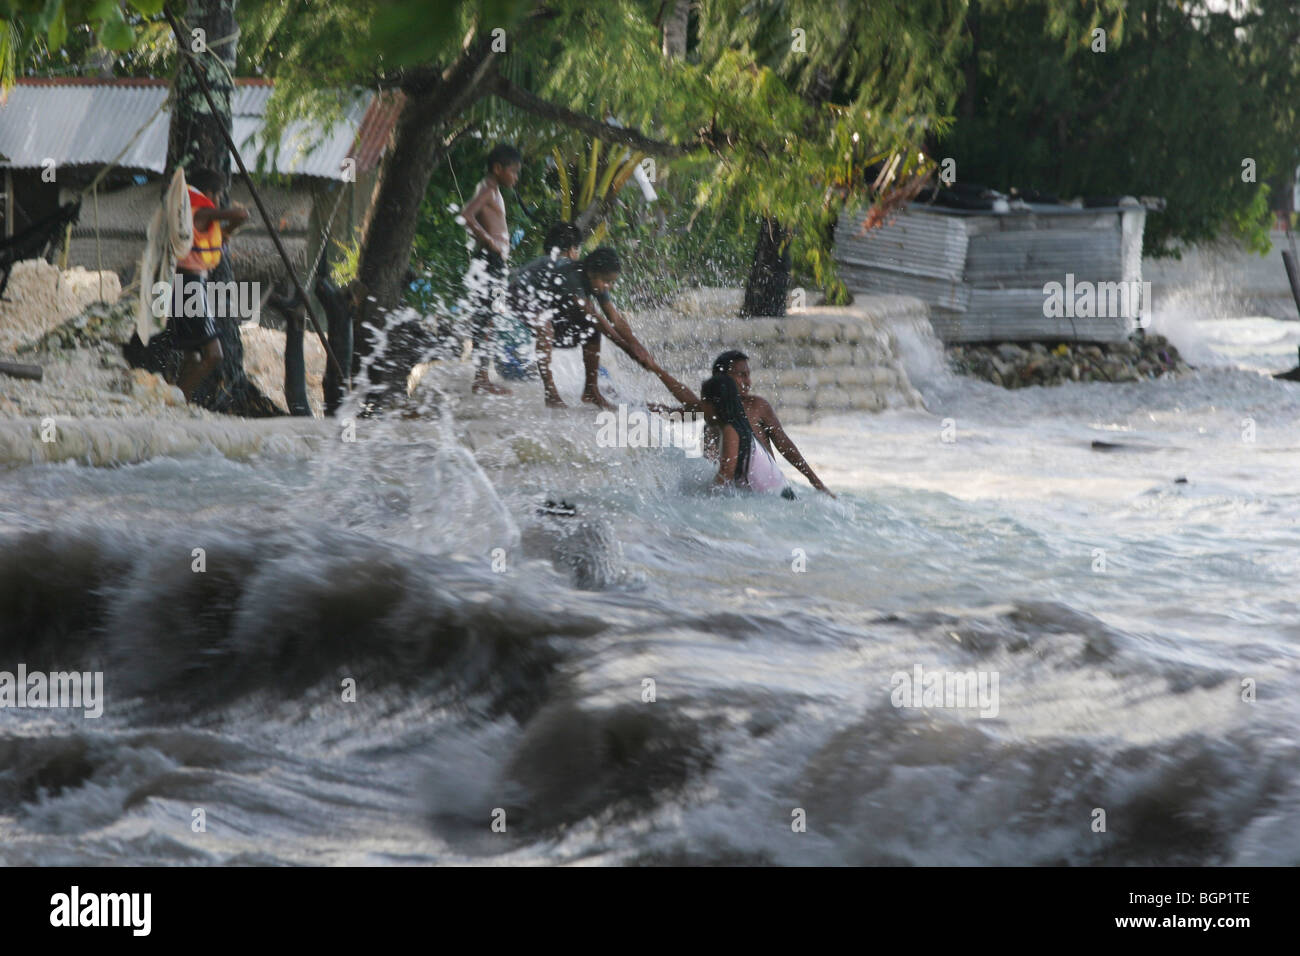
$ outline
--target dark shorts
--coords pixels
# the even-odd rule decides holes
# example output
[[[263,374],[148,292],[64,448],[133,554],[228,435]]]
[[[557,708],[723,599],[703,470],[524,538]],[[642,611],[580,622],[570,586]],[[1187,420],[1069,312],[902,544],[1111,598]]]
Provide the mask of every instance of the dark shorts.
[[[180,277],[179,310],[177,293],[173,293],[169,323],[174,345],[179,351],[197,351],[219,336],[208,305],[204,280],[198,273],[178,272]],[[200,297],[189,290],[196,284],[203,292],[201,309],[187,307]],[[188,312],[201,312],[201,314],[185,314]]]
[[[552,318],[553,344],[555,348],[571,348],[585,345],[591,339],[599,337],[600,331],[596,321],[584,311],[579,315],[568,313],[557,315]]]
[[[505,293],[507,274],[505,262],[499,254],[492,250],[480,246],[475,249],[467,280],[476,310],[483,311],[491,311],[495,300]]]

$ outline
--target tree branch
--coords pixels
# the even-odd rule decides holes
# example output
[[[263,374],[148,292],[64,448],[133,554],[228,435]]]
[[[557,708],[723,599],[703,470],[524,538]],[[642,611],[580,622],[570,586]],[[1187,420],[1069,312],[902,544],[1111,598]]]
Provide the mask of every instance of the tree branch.
[[[522,110],[578,130],[603,141],[623,145],[648,154],[669,157],[682,157],[706,145],[701,141],[679,145],[647,137],[634,129],[613,126],[588,115],[578,113],[544,99],[515,85],[499,73],[487,81],[488,89],[500,98]]]

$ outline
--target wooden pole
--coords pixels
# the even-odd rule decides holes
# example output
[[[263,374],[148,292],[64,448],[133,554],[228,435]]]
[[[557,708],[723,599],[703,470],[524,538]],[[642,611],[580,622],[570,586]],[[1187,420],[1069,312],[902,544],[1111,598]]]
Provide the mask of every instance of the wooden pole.
[[[306,311],[326,353],[328,361],[342,381],[350,381],[335,357],[311,306],[309,298],[300,281],[271,217],[264,204],[249,174],[241,155],[228,131],[223,124],[216,124],[233,156],[263,219],[264,223],[294,285],[298,295],[306,306]],[[186,46],[179,24],[169,7],[164,6],[163,11],[175,34],[178,52],[190,66],[213,115],[220,115],[203,72]]]
[[[15,209],[12,170],[6,166],[5,173],[5,225],[4,230],[5,238],[12,238],[14,233]]]
[[[36,365],[19,363],[0,360],[0,373],[16,378],[41,381],[43,377],[43,367]]]
[[[1288,250],[1283,250],[1281,254],[1297,309],[1300,310],[1300,272],[1297,268],[1296,257]]]

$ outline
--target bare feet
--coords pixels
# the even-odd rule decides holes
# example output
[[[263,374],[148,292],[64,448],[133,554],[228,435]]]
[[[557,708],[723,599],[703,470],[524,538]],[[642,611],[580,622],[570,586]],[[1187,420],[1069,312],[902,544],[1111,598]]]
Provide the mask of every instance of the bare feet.
[[[597,389],[593,391],[584,391],[581,397],[583,403],[593,404],[604,410],[614,410],[614,405],[607,400]]]
[[[512,394],[510,389],[504,386],[496,384],[485,378],[476,378],[472,386],[472,392],[475,394],[485,393],[493,395],[508,395]]]

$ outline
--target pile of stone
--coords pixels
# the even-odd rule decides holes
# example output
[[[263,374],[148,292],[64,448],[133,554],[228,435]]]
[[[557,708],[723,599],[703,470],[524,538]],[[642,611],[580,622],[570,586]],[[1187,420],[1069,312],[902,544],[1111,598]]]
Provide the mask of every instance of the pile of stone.
[[[1037,385],[1058,385],[1068,381],[1085,382],[1132,382],[1190,370],[1175,347],[1161,335],[1136,335],[1126,342],[1105,344],[1073,343],[1013,343],[953,345],[946,350],[949,364],[957,373],[983,379],[997,385],[1012,389]]]
[[[97,301],[116,302],[121,294],[120,278],[112,271],[92,272],[78,267],[65,272],[39,258],[16,263],[4,295],[0,300],[0,353],[12,352],[39,339],[53,328],[82,312],[89,305]]]
[[[128,341],[134,331],[136,302],[134,296],[126,296],[113,303],[99,301],[89,304],[77,314],[58,324],[36,340],[18,349],[18,353],[53,352],[83,348],[93,348],[106,344],[120,345]]]

